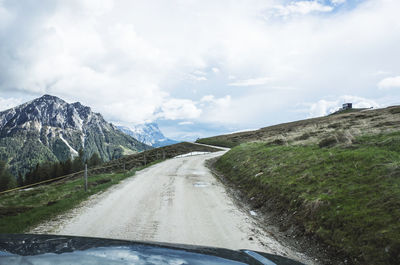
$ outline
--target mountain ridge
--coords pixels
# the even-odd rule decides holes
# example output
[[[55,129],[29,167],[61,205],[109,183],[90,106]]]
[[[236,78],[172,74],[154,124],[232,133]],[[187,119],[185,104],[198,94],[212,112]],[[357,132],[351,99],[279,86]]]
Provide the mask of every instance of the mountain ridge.
[[[100,113],[92,112],[91,108],[83,105],[79,102],[69,103],[55,96],[46,94],[40,97],[4,111],[0,112],[0,159],[7,161],[13,174],[24,173],[37,163],[46,162],[64,161],[77,155],[79,150],[83,148],[86,158],[96,152],[105,161],[125,155],[145,150],[152,148],[117,129],[113,124],[106,121]]]
[[[145,123],[141,124],[126,126],[117,126],[118,129],[127,134],[131,136],[139,141],[144,143],[153,147],[161,147],[178,143],[179,142],[168,138],[164,136],[164,135],[161,131],[156,123]]]

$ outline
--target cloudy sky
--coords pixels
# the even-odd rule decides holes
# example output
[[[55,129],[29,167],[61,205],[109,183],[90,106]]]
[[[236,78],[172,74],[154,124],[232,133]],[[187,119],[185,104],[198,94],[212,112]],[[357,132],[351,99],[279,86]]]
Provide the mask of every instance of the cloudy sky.
[[[336,109],[344,102],[353,102],[356,107],[382,107],[400,103],[400,0],[209,0],[62,0],[0,0],[0,111],[45,94],[57,95],[69,102],[78,101],[103,114],[108,121],[126,125],[154,121],[158,123],[166,135],[172,138],[189,140],[210,135],[262,127],[273,124],[324,115]]]

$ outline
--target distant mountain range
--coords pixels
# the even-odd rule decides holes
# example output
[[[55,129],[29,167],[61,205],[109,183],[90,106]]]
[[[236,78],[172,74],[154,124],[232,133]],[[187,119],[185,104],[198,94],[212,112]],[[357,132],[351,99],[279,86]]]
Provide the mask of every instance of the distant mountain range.
[[[156,123],[144,123],[146,124],[134,125],[128,127],[126,126],[117,126],[117,128],[141,142],[153,147],[160,147],[178,143],[179,142],[165,137],[161,131]]]
[[[64,161],[76,155],[81,148],[87,158],[96,152],[105,161],[125,155],[153,148],[124,133],[112,124],[105,121],[101,114],[92,112],[90,107],[84,106],[78,102],[70,104],[57,97],[48,94],[36,99],[0,113],[0,160],[7,161],[13,174],[24,173],[37,164],[46,161]]]

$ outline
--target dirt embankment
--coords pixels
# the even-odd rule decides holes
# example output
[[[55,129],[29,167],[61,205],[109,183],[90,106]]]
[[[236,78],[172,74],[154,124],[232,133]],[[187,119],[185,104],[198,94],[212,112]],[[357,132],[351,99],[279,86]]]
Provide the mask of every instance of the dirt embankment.
[[[301,226],[286,209],[281,207],[281,203],[278,198],[268,198],[259,194],[249,197],[246,191],[239,185],[233,182],[220,171],[216,169],[215,164],[219,158],[207,160],[206,165],[211,171],[225,186],[230,197],[234,200],[236,205],[246,211],[251,211],[257,214],[253,218],[257,220],[258,225],[266,230],[274,230],[275,237],[279,238],[296,251],[308,257],[312,257],[312,260],[320,264],[331,265],[340,265],[351,264],[348,258],[335,252],[327,245],[322,243],[318,238],[304,234],[304,230]]]

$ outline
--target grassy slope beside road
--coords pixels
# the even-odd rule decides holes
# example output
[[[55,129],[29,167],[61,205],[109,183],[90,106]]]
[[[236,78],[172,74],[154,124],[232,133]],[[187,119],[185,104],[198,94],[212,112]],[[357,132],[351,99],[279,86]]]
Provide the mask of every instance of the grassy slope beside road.
[[[365,264],[397,264],[400,258],[400,132],[357,137],[350,146],[320,147],[316,145],[301,145],[293,146],[268,144],[264,142],[252,143],[244,143],[234,148],[216,162],[216,169],[246,194],[257,207],[270,210],[290,216],[293,223],[300,227],[304,234],[315,235],[324,242],[352,258],[355,263]]]

